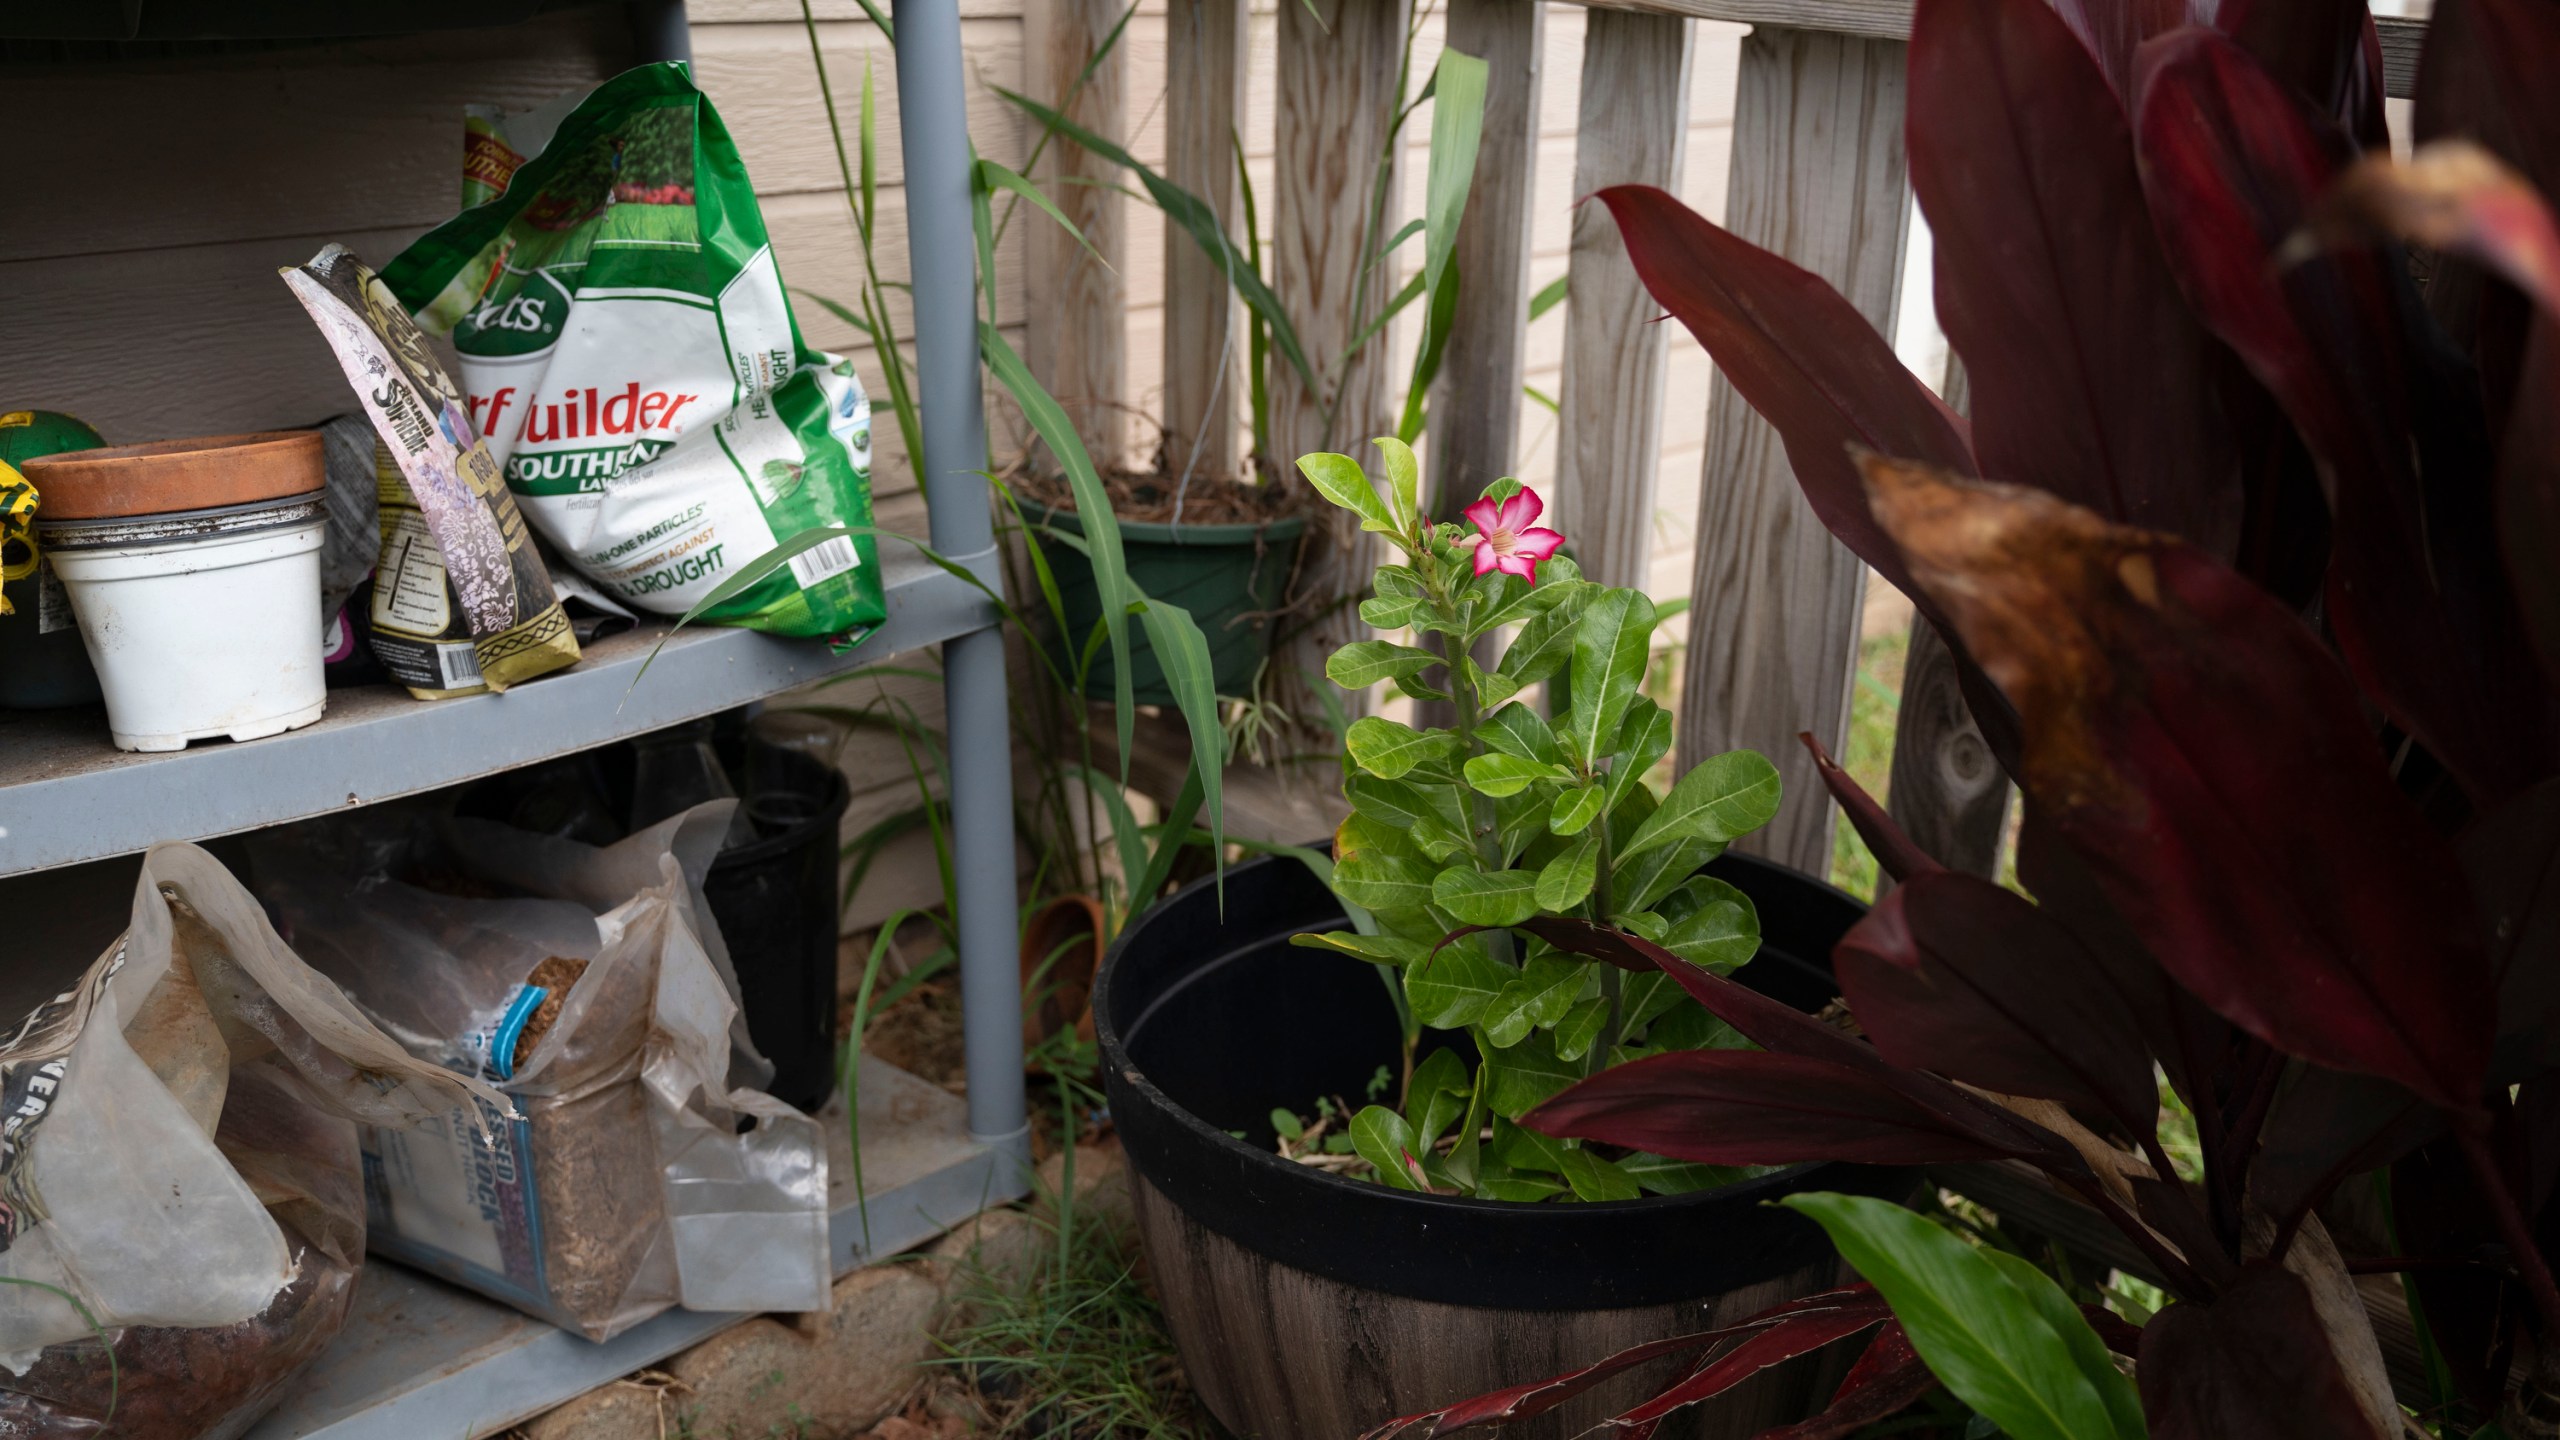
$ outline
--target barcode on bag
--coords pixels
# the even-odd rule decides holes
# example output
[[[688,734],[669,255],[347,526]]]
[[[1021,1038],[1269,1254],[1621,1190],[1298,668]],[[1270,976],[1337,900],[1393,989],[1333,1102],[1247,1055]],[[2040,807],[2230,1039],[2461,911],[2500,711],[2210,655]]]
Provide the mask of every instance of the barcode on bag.
[[[860,561],[850,538],[840,536],[831,538],[792,557],[788,563],[802,589],[812,587],[828,579],[856,568]]]
[[[479,685],[484,681],[474,648],[468,645],[440,645],[435,648],[442,676],[443,688],[454,689]]]

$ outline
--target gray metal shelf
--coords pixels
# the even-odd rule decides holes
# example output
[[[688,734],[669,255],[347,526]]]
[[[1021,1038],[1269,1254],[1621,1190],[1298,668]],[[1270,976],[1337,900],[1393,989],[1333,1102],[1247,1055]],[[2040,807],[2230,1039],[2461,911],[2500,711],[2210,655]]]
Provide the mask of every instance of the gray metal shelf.
[[[369,1260],[347,1327],[246,1440],[415,1440],[419,1437],[487,1437],[586,1391],[662,1360],[750,1317],[671,1310],[599,1345],[389,1261]],[[831,1243],[838,1275],[932,1238],[989,1206],[1018,1198],[1027,1188],[1021,1168],[1002,1148],[970,1140],[961,1099],[875,1059],[862,1061],[859,1077],[868,1223],[852,1182],[852,1150],[840,1100],[820,1117],[830,1140]]]
[[[164,841],[200,840],[425,791],[600,745],[768,697],[818,679],[985,628],[998,618],[986,596],[892,540],[881,544],[889,610],[887,621],[859,646],[839,656],[820,643],[715,627],[686,627],[648,659],[668,628],[656,623],[591,645],[578,665],[492,695],[422,702],[391,686],[332,691],[328,715],[305,729],[254,741],[201,743],[183,751],[147,755],[115,751],[97,710],[0,713],[0,877],[130,853]]]

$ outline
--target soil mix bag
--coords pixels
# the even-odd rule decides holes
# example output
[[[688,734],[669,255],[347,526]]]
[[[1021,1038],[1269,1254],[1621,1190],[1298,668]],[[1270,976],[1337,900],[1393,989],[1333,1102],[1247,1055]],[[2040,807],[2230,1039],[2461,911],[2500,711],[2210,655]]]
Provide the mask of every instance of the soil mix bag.
[[[815,1120],[755,1089],[772,1073],[746,1037],[733,976],[700,888],[738,802],[718,799],[605,848],[394,804],[252,840],[261,890],[296,946],[417,1059],[486,1081],[515,1105],[515,1120],[490,1103],[410,1131],[362,1131],[371,1248],[600,1341],[677,1304],[704,1311],[812,1311],[829,1303],[827,1151]],[[494,1150],[473,1138],[482,1122],[500,1133]]]
[[[332,244],[302,266],[279,271],[327,340],[381,445],[376,477],[380,543],[369,615],[371,650],[386,670],[419,698],[442,698],[498,689],[577,662],[581,652],[543,561],[455,385],[382,280],[341,246]]]
[[[681,65],[655,64],[624,72],[557,117],[539,110],[512,123],[484,109],[466,119],[464,211],[395,258],[383,278],[426,330],[450,338],[459,355],[469,411],[535,526],[586,576],[626,603],[679,615],[787,538],[816,526],[860,526],[865,533],[823,541],[704,617],[788,635],[834,636],[876,624],[886,612],[870,525],[870,405],[850,363],[802,342],[748,177],[726,129]]]
[[[254,898],[212,856],[192,845],[162,845],[145,857],[126,933],[69,989],[0,1035],[0,1435],[165,1440],[229,1440],[247,1430],[344,1325],[367,1240],[359,1122],[393,1132],[472,1103],[503,1105],[488,1088],[413,1059],[281,942]]]

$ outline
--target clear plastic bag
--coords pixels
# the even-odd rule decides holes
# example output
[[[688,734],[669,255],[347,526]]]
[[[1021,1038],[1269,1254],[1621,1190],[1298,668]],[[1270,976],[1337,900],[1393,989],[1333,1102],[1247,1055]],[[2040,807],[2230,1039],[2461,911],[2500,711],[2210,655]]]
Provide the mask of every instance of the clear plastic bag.
[[[755,1089],[771,1072],[746,1039],[730,967],[699,891],[736,801],[705,803],[607,848],[394,806],[324,822],[254,850],[262,888],[296,945],[420,1058],[489,1080],[517,1106],[494,1155],[472,1146],[468,1113],[410,1132],[365,1132],[372,1248],[601,1341],[677,1303],[702,1311],[803,1311],[825,1308],[829,1284],[825,1146],[814,1121]]]
[[[366,1240],[357,1123],[396,1128],[438,1118],[473,1100],[503,1106],[496,1092],[413,1059],[283,944],[250,894],[207,852],[170,844],[145,857],[128,930],[75,985],[0,1038],[0,1278],[0,1380],[0,1435],[117,1436],[121,1440],[226,1440],[245,1431],[344,1324]]]

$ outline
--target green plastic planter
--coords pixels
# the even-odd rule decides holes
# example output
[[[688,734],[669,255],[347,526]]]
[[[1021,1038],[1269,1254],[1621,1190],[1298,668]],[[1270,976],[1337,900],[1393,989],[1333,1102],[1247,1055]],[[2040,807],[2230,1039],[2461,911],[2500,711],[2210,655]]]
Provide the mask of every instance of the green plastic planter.
[[[1218,695],[1244,696],[1271,644],[1274,626],[1270,613],[1280,606],[1307,522],[1302,516],[1254,524],[1180,525],[1120,520],[1126,566],[1133,581],[1147,596],[1188,610],[1206,637]],[[1046,537],[1037,527],[1033,533],[1055,575],[1069,627],[1064,643],[1080,646],[1100,618],[1101,609],[1091,563],[1082,551]],[[1175,699],[1142,624],[1130,624],[1133,697],[1140,704],[1171,704]],[[1097,657],[1086,684],[1089,698],[1113,699],[1115,670],[1107,646]],[[1073,510],[1044,510],[1033,513],[1034,525],[1083,536],[1080,518]]]

